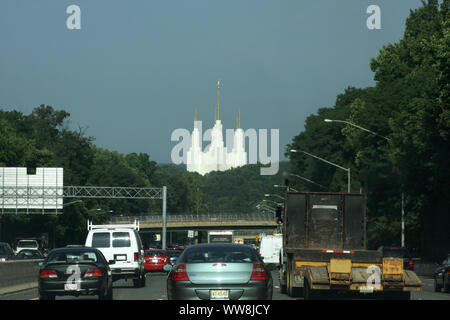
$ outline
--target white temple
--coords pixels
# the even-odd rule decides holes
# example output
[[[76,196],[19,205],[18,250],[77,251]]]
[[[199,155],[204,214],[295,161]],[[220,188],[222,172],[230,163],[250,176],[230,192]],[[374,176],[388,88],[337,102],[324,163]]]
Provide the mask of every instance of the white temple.
[[[244,132],[240,127],[240,112],[238,112],[237,127],[234,131],[233,147],[231,152],[227,152],[227,148],[224,144],[222,124],[220,118],[220,81],[218,81],[218,90],[217,107],[214,126],[211,131],[211,143],[208,150],[203,151],[200,142],[200,132],[197,125],[197,115],[195,112],[194,121],[194,128],[191,136],[192,140],[191,147],[187,152],[187,170],[190,172],[197,172],[202,175],[204,175],[212,171],[224,171],[233,168],[245,165],[247,164],[247,154],[245,150],[244,139]]]

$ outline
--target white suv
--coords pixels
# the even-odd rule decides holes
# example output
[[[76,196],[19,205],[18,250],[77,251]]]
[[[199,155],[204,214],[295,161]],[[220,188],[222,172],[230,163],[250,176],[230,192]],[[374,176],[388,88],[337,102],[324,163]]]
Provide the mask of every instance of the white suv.
[[[138,232],[139,228],[139,222],[135,220],[134,224],[102,225],[94,225],[88,219],[88,235],[84,246],[96,248],[102,252],[106,259],[110,263],[110,267],[112,272],[113,281],[124,279],[133,278],[134,287],[145,287],[144,249]]]

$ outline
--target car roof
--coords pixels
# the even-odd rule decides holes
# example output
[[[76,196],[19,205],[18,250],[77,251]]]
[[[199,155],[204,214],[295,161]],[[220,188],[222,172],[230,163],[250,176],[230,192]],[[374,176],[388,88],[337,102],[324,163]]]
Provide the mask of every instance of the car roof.
[[[189,246],[185,249],[191,248],[206,247],[245,247],[253,249],[250,245],[237,243],[204,243],[200,244],[197,244]]]
[[[68,247],[65,247],[52,249],[51,252],[69,251],[83,251],[88,250],[95,251],[99,251],[98,249],[93,247],[79,246],[72,246]]]

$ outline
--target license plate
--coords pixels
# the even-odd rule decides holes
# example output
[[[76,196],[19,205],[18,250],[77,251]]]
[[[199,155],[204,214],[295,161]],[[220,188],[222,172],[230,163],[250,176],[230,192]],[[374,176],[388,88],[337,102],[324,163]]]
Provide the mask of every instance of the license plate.
[[[75,284],[71,283],[66,283],[64,287],[64,290],[67,291],[75,291],[79,290],[79,288],[78,284],[74,283]]]
[[[126,261],[127,257],[126,259],[126,255],[116,255],[115,258],[116,261]]]
[[[359,289],[360,293],[373,293],[374,289],[372,286],[360,286]]]
[[[157,258],[153,258],[152,261],[153,262],[155,263],[159,261]]]
[[[229,297],[229,291],[227,290],[210,290],[210,298],[213,299],[228,299]]]

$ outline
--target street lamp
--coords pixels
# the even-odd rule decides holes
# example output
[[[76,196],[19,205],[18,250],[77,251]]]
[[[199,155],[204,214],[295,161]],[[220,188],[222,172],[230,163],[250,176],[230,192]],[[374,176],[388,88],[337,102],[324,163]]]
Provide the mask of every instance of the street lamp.
[[[292,174],[291,172],[290,176],[291,175],[304,180],[308,182],[312,183],[321,187],[325,189],[329,189],[328,188],[320,184],[306,178],[296,174]],[[290,189],[292,189],[291,187]]]
[[[299,192],[299,191],[291,187],[280,185],[275,185],[272,187],[279,188],[289,188],[288,192],[289,191],[291,190],[295,192]]]
[[[372,134],[383,138],[388,141],[392,140],[391,139],[387,137],[381,135],[368,129],[364,128],[360,126],[347,121],[342,120],[338,120],[324,119],[325,122],[338,122],[348,124],[355,127]],[[402,208],[401,213],[401,229],[402,227],[401,234],[401,246],[404,247],[405,245],[405,232],[404,211],[404,195],[402,191],[401,198],[401,204]]]
[[[345,168],[334,163],[319,157],[311,154],[305,151],[301,150],[297,151],[297,150],[292,149],[289,151],[294,153],[298,152],[302,152],[310,156],[320,160],[324,162],[339,168],[345,171],[347,171],[348,181],[348,192],[349,194],[351,189],[350,174],[350,168]]]
[[[270,200],[265,199],[261,201],[264,202],[268,202],[273,203],[273,204],[282,206],[284,204],[280,203]]]
[[[324,119],[325,122],[338,122],[347,124],[355,127],[370,133],[377,136],[384,138],[384,139],[390,141],[388,140],[392,140],[391,139],[381,135],[368,129],[362,127],[347,121],[341,120]]]
[[[274,194],[265,194],[265,197],[269,197],[272,196],[277,197],[283,200],[283,201],[286,200],[282,197],[278,195]]]

